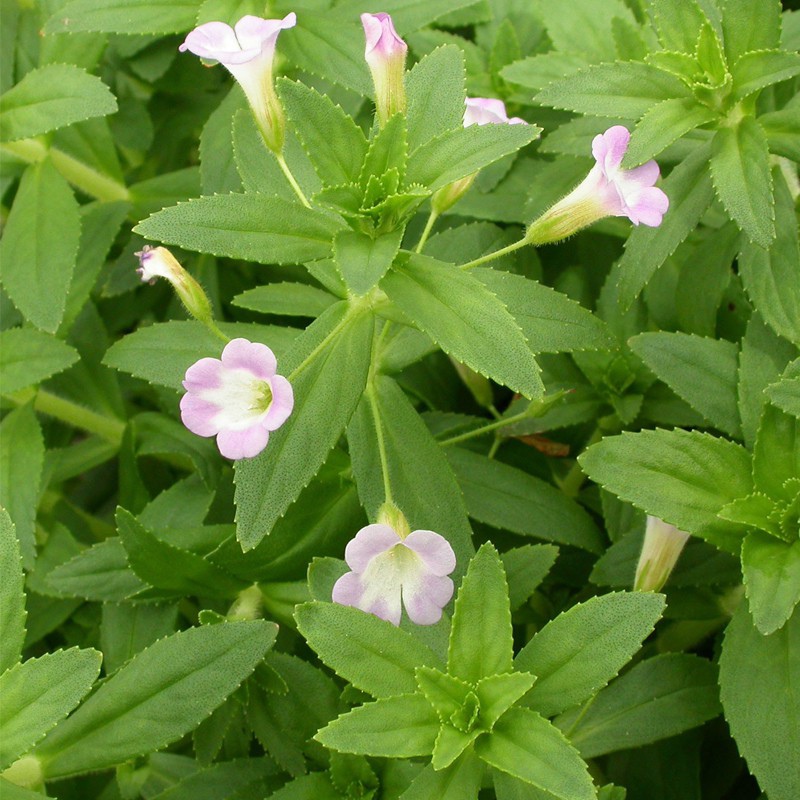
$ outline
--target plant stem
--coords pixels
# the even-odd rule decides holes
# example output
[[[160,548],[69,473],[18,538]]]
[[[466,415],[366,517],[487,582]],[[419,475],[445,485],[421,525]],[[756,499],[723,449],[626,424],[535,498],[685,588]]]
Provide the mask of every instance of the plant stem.
[[[431,211],[420,239],[415,249],[415,253],[421,253],[434,226],[437,220],[439,215],[435,210],[431,210]]]
[[[561,490],[569,497],[576,498],[586,478],[586,476],[577,460],[576,460],[565,477],[561,480],[557,481]],[[590,438],[585,445],[584,450],[601,440],[603,437],[603,432],[598,426],[593,432]]]
[[[311,208],[311,204],[302,190],[291,171],[282,153],[276,153],[275,157],[280,167],[298,198],[305,207]]]
[[[448,446],[481,436],[496,430],[526,419],[529,415],[527,408],[526,410],[510,417],[498,419],[482,427],[451,437],[438,443],[442,446]]]
[[[341,330],[344,327],[352,321],[353,317],[353,305],[343,317],[334,327],[291,372],[287,377],[290,382],[294,381],[299,375],[328,344]]]
[[[482,264],[518,250],[528,244],[527,240],[523,238],[517,242],[500,249],[496,251],[480,257],[464,264],[460,265],[460,269],[464,270],[471,269]]]
[[[375,424],[376,436],[383,480],[385,502],[389,504],[394,504],[391,488],[388,463],[386,451],[384,435],[382,427],[375,394],[374,383],[370,383],[367,388],[366,394]]]

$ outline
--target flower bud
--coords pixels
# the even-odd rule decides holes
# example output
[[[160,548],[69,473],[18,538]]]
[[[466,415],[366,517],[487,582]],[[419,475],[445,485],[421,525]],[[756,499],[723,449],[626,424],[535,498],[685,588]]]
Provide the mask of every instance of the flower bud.
[[[387,501],[383,503],[378,512],[377,519],[377,523],[391,527],[398,535],[402,539],[409,535],[411,529],[409,523],[401,510],[392,501]]]
[[[371,72],[375,89],[375,101],[379,125],[383,127],[394,114],[406,112],[406,97],[404,83],[405,61],[408,48],[406,44],[396,33],[390,15],[386,13],[371,14],[363,13],[361,17],[366,39],[365,58]]]
[[[656,517],[648,515],[644,542],[637,567],[633,589],[640,591],[658,591],[663,587],[676,564],[684,546],[689,538],[689,534],[682,531]]]

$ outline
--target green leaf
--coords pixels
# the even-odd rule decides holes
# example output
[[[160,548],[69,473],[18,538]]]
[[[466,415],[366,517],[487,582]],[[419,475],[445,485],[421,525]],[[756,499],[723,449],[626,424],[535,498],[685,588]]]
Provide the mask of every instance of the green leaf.
[[[384,698],[358,707],[339,717],[317,733],[314,738],[328,748],[339,751],[379,757],[404,758],[429,755],[433,750],[440,723],[429,703],[421,694],[405,694]]]
[[[614,348],[615,342],[604,321],[565,295],[539,283],[522,276],[487,268],[477,268],[470,272],[504,303],[521,328],[533,352],[568,352]]]
[[[5,508],[16,529],[22,561],[26,569],[32,569],[36,556],[35,533],[35,518],[39,500],[39,491],[43,469],[45,451],[42,433],[36,416],[30,404],[7,413],[0,425],[0,507]]]
[[[586,69],[551,83],[536,95],[534,99],[538,104],[590,115],[626,119],[639,119],[653,106],[662,101],[674,98],[691,98],[690,92],[679,78],[652,65],[639,62],[617,62],[590,66]]]
[[[326,291],[307,284],[284,282],[260,286],[248,290],[238,295],[231,301],[233,305],[261,313],[288,316],[303,316],[315,318],[336,302],[337,298]]]
[[[781,20],[781,5],[779,0],[725,0],[722,4],[722,25],[725,50],[729,64],[734,64],[740,56],[750,51],[777,48],[780,44]]]
[[[10,212],[0,247],[0,259],[3,265],[2,282],[14,303],[28,320],[41,329],[54,333],[58,328],[65,310],[65,303],[78,249],[81,225],[78,205],[68,184],[48,159],[28,167],[23,177]]]
[[[764,635],[769,635],[780,629],[792,614],[800,598],[800,541],[788,543],[760,531],[755,531],[745,538],[742,549],[742,567],[750,611],[757,629]]]
[[[784,81],[800,73],[800,54],[781,51],[763,51],[763,50],[746,54],[735,63],[733,70],[733,87],[732,92],[733,100],[738,101],[767,86]]]
[[[46,23],[43,33],[56,33],[86,31],[94,31],[124,34],[165,34],[189,31],[195,26],[199,0],[73,0],[62,7]]]
[[[103,655],[103,664],[106,675],[111,675],[139,652],[156,641],[175,632],[178,619],[178,604],[138,603],[114,603],[108,602],[103,604],[100,631],[100,642]]]
[[[104,683],[70,718],[55,729],[37,749],[47,779],[105,769],[161,748],[185,735],[232,693],[262,659],[274,642],[277,625],[261,620],[228,622],[189,629],[160,640],[141,652]]]
[[[99,674],[102,657],[97,650],[72,648],[18,663],[0,676],[0,690],[3,700],[0,710],[0,729],[3,733],[0,748],[0,769],[4,768],[23,755],[74,708],[88,692]]]
[[[556,722],[559,728],[570,731],[570,739],[584,758],[591,758],[617,750],[637,747],[672,736],[695,727],[717,716],[720,711],[718,695],[716,665],[697,656],[680,653],[661,654],[639,663],[599,693],[587,709],[574,709],[559,717]]]
[[[721,128],[713,138],[710,169],[716,193],[730,216],[753,243],[768,249],[775,236],[775,211],[767,141],[765,133],[756,120],[751,117],[744,117],[736,128]]]
[[[579,505],[549,484],[520,470],[463,448],[452,447],[445,450],[463,493],[469,515],[480,522],[525,536],[548,540],[581,548],[594,553],[601,553],[603,549],[603,538],[591,518]]]
[[[439,665],[439,659],[427,646],[414,636],[377,617],[354,608],[335,604],[312,602],[298,607],[295,612],[299,631],[325,664],[354,686],[378,698],[413,693],[417,688],[415,673],[416,667]]]
[[[769,405],[765,405],[757,434],[753,457],[753,478],[756,489],[774,498],[791,504],[797,496],[798,488],[795,484],[800,474],[800,424],[796,418]]]
[[[787,373],[777,382],[768,387],[765,392],[772,404],[795,417],[800,417],[800,376],[791,375],[788,368]]]
[[[800,267],[800,244],[793,200],[783,176],[778,169],[775,173],[775,197],[776,237],[766,250],[757,244],[744,242],[739,257],[739,270],[746,292],[764,319],[775,332],[800,345],[800,287],[795,279]]]
[[[97,77],[90,75],[79,67],[68,64],[51,64],[29,71],[22,80],[0,96],[0,141],[17,140],[42,134],[90,118],[111,114],[117,110],[116,100],[106,85]]]
[[[0,384],[3,394],[11,394],[41,381],[72,366],[78,359],[78,354],[73,348],[54,336],[29,328],[14,328],[0,333]]]
[[[589,477],[621,498],[683,530],[705,539],[721,549],[738,554],[742,537],[741,530],[716,518],[718,511],[729,502],[750,492],[752,488],[750,455],[744,448],[729,441],[697,431],[671,430],[644,431],[606,438],[588,449],[578,460]]]
[[[707,19],[697,0],[649,0],[648,5],[651,10],[660,43],[665,50],[682,52],[694,55],[695,49],[700,31]]]
[[[296,403],[292,414],[284,425],[272,435],[268,446],[262,454],[253,459],[239,460],[236,465],[237,536],[244,550],[254,548],[270,531],[318,470],[341,435],[360,399],[365,386],[370,363],[374,320],[372,315],[360,309],[351,311],[344,302],[332,307],[301,336],[285,359],[283,369],[292,382]]]
[[[233,122],[236,114],[245,104],[243,93],[237,88],[233,88],[209,117],[202,129],[199,147],[202,192],[206,195],[242,191],[242,180],[237,170],[232,133]]]
[[[422,144],[411,153],[408,164],[407,183],[420,184],[433,191],[454,181],[472,174],[502,158],[517,151],[537,138],[542,129],[534,125],[514,125],[491,124],[487,125],[474,125],[445,132]]]
[[[737,346],[723,339],[706,338],[682,333],[652,332],[637,335],[628,341],[630,347],[660,379],[719,430],[741,439],[741,423],[737,401],[738,363],[739,350]]]
[[[327,186],[335,186],[355,181],[358,177],[367,149],[367,141],[363,133],[350,116],[326,96],[301,83],[282,78],[277,83],[278,92],[287,114],[295,129],[321,181]]]
[[[574,606],[546,624],[519,653],[515,660],[515,668],[537,675],[537,682],[526,697],[526,703],[545,716],[551,716],[586,700],[609,682],[632,657],[653,630],[665,607],[664,597],[660,594],[619,592],[596,597]]]
[[[477,800],[483,773],[483,764],[471,751],[467,751],[447,769],[435,771],[432,765],[426,766],[414,779],[401,796],[401,800],[429,800],[433,798],[440,800]]]
[[[161,800],[236,800],[264,795],[273,784],[267,782],[274,774],[275,768],[273,762],[268,758],[238,758],[213,765],[205,769],[201,769],[187,775],[164,791],[154,796]],[[327,795],[314,795],[319,800],[328,800]],[[270,794],[271,799],[279,796]]]
[[[541,90],[552,82],[568,75],[577,73],[588,66],[587,59],[580,55],[555,51],[550,51],[521,59],[503,68],[500,74],[503,79],[526,88]]]
[[[475,746],[476,752],[480,758],[495,768],[524,781],[560,800],[595,800],[596,793],[586,765],[577,752],[552,724],[534,712],[527,709],[515,708],[507,712],[497,723],[492,733],[479,739]]]
[[[25,606],[24,581],[20,552],[14,525],[5,509],[0,508],[0,574],[4,575],[0,587],[0,628],[3,632],[0,642],[0,674],[17,664],[20,658],[25,638],[25,623],[27,614]]]
[[[544,393],[538,366],[521,330],[501,300],[473,277],[453,266],[419,255],[410,255],[401,265],[397,265],[380,283],[389,298],[446,352],[476,371],[530,398],[539,397]],[[502,126],[472,126],[466,130]]]
[[[800,101],[796,100],[782,109],[759,116],[758,121],[764,130],[767,137],[770,153],[788,158],[794,161],[800,161],[800,125],[797,121],[798,109],[800,109]]]
[[[428,54],[417,63],[406,76],[406,88],[408,99],[408,145],[411,152],[446,130],[455,129],[462,125],[465,107],[465,70],[463,53],[457,46],[445,45]]]
[[[406,172],[408,153],[406,119],[402,114],[395,114],[382,129],[377,132],[368,147],[357,181],[365,194],[364,206],[369,208],[373,203],[369,202],[369,185],[393,172],[395,178],[392,192],[398,188],[399,181],[403,180]]]
[[[398,252],[403,235],[403,229],[399,229],[374,238],[363,232],[351,230],[340,231],[335,237],[333,245],[334,260],[340,273],[351,290],[358,295],[363,295],[375,286],[386,273]]]
[[[525,545],[504,551],[501,555],[509,586],[509,595],[511,610],[515,610],[525,603],[545,578],[555,562],[558,555],[558,548],[552,545]]]
[[[501,716],[527,693],[536,680],[535,676],[524,672],[516,672],[490,676],[479,681],[476,687],[476,693],[480,701],[480,724],[490,730]]]
[[[800,613],[795,612],[782,629],[768,636],[763,636],[753,625],[746,607],[742,602],[727,627],[720,660],[720,692],[726,719],[739,750],[746,760],[749,768],[771,800],[794,800],[800,793],[800,761],[795,757],[800,750],[800,696],[796,690],[797,676],[800,672]]]
[[[182,247],[189,250],[268,264],[300,263],[329,256],[332,239],[341,226],[333,217],[279,197],[250,193],[206,196],[158,211],[136,226],[135,232],[143,237]]]
[[[670,200],[670,207],[661,225],[655,228],[640,226],[631,232],[625,246],[625,251],[619,265],[619,301],[624,308],[628,308],[657,270],[695,228],[713,200],[714,191],[707,167],[709,152],[708,147],[699,147],[675,168],[663,182],[662,187]]]
[[[455,602],[448,652],[448,674],[474,685],[483,678],[512,671],[513,655],[513,641],[507,583],[501,560],[496,550],[490,543],[485,543],[471,561]]]

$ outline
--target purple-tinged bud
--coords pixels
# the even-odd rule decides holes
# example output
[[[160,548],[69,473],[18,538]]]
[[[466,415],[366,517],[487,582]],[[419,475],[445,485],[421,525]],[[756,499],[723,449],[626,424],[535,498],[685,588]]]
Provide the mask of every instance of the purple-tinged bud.
[[[375,89],[375,101],[379,125],[383,127],[394,114],[406,112],[406,97],[404,84],[405,62],[408,48],[405,42],[396,34],[390,14],[385,13],[371,14],[365,13],[360,16],[366,37],[365,58],[371,72]]]

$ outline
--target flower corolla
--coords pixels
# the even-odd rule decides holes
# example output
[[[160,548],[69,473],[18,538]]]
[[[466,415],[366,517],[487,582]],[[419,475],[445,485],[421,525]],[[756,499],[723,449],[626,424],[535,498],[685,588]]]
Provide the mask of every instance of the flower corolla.
[[[375,89],[375,100],[379,123],[382,127],[394,114],[406,112],[406,101],[404,83],[405,61],[408,48],[405,42],[397,35],[390,15],[382,12],[375,14],[363,13],[361,19],[365,35],[365,59],[371,72]]]
[[[637,567],[633,588],[640,591],[659,591],[667,581],[690,535],[654,516],[648,514],[644,541]]]
[[[268,346],[242,338],[232,339],[225,347],[220,358],[202,358],[187,369],[183,385],[187,392],[180,401],[181,417],[184,425],[195,434],[205,437],[215,436],[220,453],[228,459],[253,458],[267,446],[270,432],[280,427],[292,412],[294,401],[292,386],[286,378],[276,373],[277,365],[275,356]]]
[[[403,605],[411,622],[421,625],[432,625],[440,620],[443,608],[451,599],[454,587],[449,575],[455,569],[456,559],[452,547],[442,535],[428,530],[416,530],[403,537],[389,524],[375,523],[362,528],[346,546],[345,559],[351,570],[338,579],[333,588],[332,601],[344,605],[353,606],[399,626]]]

